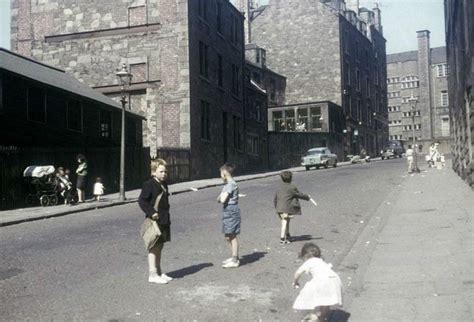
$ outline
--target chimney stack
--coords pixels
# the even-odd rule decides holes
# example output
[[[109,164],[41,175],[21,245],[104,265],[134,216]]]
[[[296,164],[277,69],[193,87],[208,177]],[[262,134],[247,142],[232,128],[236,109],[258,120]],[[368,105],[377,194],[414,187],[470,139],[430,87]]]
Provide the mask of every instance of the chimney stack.
[[[381,15],[381,11],[378,3],[375,3],[375,5],[373,9],[372,10],[374,14],[374,25],[376,29],[377,30],[383,35],[382,19]]]
[[[358,16],[359,13],[359,0],[346,0],[346,9],[354,11]]]

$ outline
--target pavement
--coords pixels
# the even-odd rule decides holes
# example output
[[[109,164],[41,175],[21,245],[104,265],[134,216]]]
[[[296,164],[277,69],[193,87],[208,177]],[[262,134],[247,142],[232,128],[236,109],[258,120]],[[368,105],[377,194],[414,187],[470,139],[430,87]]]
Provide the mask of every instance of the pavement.
[[[32,207],[0,211],[0,227],[26,222],[68,215],[94,209],[99,209],[117,206],[137,202],[140,193],[140,189],[126,191],[126,201],[120,201],[118,193],[104,195],[99,202],[91,199],[82,204],[70,205],[61,205],[45,207]],[[179,194],[222,185],[222,180],[218,178],[207,179],[185,182],[170,185],[169,187],[171,194]],[[236,177],[236,181],[240,182],[259,179],[278,175],[281,171],[274,171],[240,176]],[[295,172],[306,171],[303,167],[297,167],[288,169]],[[351,165],[350,162],[339,162],[337,166],[346,166]],[[380,158],[375,158],[374,161],[380,161]]]
[[[474,255],[473,232],[474,198],[472,190],[459,179],[448,165],[442,170],[430,169],[418,175],[407,176],[396,193],[380,208],[381,215],[373,217],[359,238],[351,252],[341,265],[346,285],[346,307],[352,314],[350,321],[474,321]],[[364,256],[368,260],[360,261]]]

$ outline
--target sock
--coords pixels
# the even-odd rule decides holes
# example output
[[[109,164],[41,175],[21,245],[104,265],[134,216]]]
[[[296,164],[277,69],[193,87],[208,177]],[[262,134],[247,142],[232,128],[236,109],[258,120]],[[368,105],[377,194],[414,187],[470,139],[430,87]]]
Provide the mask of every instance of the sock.
[[[155,269],[150,270],[149,273],[149,274],[151,277],[158,276],[156,267]]]

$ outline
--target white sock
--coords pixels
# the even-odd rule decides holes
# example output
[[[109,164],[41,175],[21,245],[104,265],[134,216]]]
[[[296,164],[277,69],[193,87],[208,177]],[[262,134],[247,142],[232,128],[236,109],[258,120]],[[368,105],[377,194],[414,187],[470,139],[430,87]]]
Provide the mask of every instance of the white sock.
[[[149,276],[153,277],[158,276],[156,267],[154,270],[150,270],[149,272]]]

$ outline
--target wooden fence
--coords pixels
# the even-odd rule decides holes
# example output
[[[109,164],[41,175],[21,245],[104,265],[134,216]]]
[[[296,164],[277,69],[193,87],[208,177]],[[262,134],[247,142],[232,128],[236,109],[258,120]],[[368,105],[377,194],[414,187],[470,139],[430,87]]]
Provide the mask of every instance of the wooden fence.
[[[157,157],[165,160],[168,164],[169,178],[169,182],[172,183],[182,182],[186,181],[191,180],[191,158],[189,149],[161,148],[157,150]]]
[[[71,179],[75,185],[76,180],[75,171],[77,167],[76,155],[80,153],[84,154],[88,161],[88,185],[85,193],[90,197],[95,178],[101,177],[106,188],[106,193],[118,192],[119,180],[120,152],[119,148],[91,148],[79,150],[70,148],[30,148],[4,147],[0,146],[0,209],[9,209],[24,206],[26,196],[30,188],[27,182],[23,177],[23,171],[28,166],[52,165],[56,168],[60,166],[71,170]],[[150,156],[149,149],[143,148],[126,148],[126,189],[133,189],[140,188],[143,182],[150,174]]]

